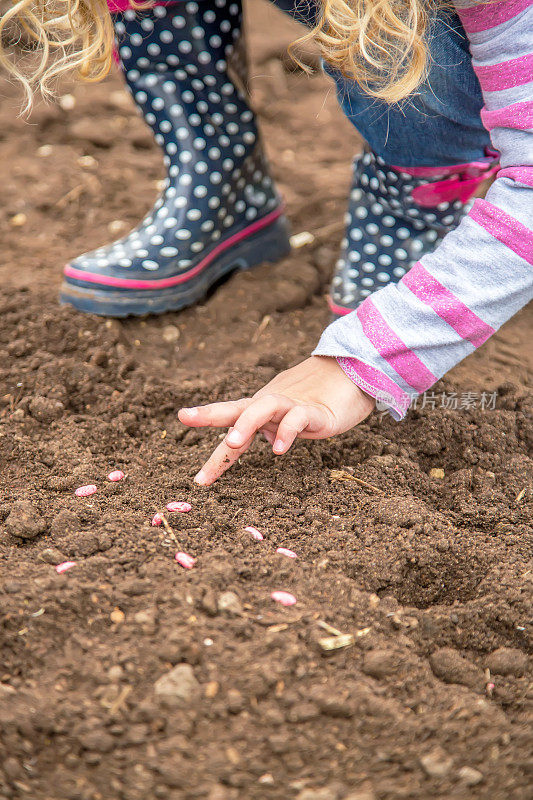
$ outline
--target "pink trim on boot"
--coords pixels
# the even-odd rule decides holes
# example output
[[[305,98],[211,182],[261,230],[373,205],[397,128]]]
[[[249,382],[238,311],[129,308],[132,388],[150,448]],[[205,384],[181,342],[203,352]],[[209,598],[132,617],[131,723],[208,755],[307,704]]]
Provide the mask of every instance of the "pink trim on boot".
[[[157,290],[174,287],[191,279],[202,271],[219,255],[227,249],[271,224],[284,213],[284,207],[279,207],[266,216],[220,243],[217,247],[195,266],[187,271],[183,272],[176,276],[162,279],[144,280],[125,278],[119,278],[86,271],[67,265],[64,269],[64,275],[76,280],[103,285],[134,290]]]
[[[392,170],[415,177],[444,178],[414,188],[411,195],[414,201],[422,207],[434,207],[443,202],[459,201],[465,203],[474,195],[482,182],[498,172],[500,166],[497,162],[498,154],[491,154],[486,159],[465,164],[439,167],[406,167],[392,166]],[[454,175],[457,176],[446,181],[445,176]]]

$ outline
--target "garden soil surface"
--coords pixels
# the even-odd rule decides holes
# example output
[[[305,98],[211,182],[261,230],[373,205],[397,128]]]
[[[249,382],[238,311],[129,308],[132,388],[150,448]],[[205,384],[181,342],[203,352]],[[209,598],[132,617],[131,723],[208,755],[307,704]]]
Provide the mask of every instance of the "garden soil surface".
[[[2,248],[0,311],[0,465],[0,799],[63,800],[382,800],[445,798],[524,800],[532,797],[532,685],[528,659],[532,639],[531,397],[526,388],[531,366],[531,310],[526,309],[452,373],[400,424],[377,412],[358,428],[331,441],[299,443],[280,459],[261,441],[212,488],[197,488],[191,480],[222,434],[185,429],[177,420],[178,407],[248,394],[310,352],[329,317],[324,297],[339,242],[352,155],[361,147],[356,134],[338,110],[330,82],[317,73],[308,77],[291,67],[284,50],[296,30],[278,11],[254,1],[249,9],[253,91],[275,176],[285,196],[294,233],[309,231],[316,239],[282,263],[234,276],[204,303],[179,314],[120,322],[82,315],[56,302],[62,267],[67,258],[113,239],[141,218],[156,197],[163,172],[160,154],[115,74],[102,85],[64,86],[60,106],[37,106],[28,123],[18,118],[14,87],[2,82],[0,217]],[[167,513],[169,528],[150,526],[151,517],[171,500],[190,501],[190,514]],[[269,597],[277,589],[293,593],[298,603],[284,608]],[[178,549],[198,558],[189,571],[173,559]],[[79,499],[73,490],[94,482],[97,494]],[[125,479],[114,484],[105,478],[112,468],[124,470]],[[265,535],[259,543],[244,528],[252,524]],[[65,560],[77,565],[58,575],[54,565]],[[276,553],[278,545],[296,551],[296,560]]]

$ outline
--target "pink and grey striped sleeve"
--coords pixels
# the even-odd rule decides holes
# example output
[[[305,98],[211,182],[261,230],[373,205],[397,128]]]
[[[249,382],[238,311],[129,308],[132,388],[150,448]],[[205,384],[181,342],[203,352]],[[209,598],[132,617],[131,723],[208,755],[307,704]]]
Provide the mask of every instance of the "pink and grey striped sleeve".
[[[480,345],[533,297],[533,0],[499,0],[487,3],[456,2],[456,8],[468,36],[474,65],[484,95],[483,123],[490,133],[493,145],[501,153],[500,170],[485,199],[477,199],[469,215],[441,243],[433,253],[423,257],[396,286],[389,285],[365,300],[357,310],[331,324],[324,332],[313,354],[335,356],[348,376],[364,390],[385,404],[397,420],[404,416],[412,398],[430,388],[443,375]]]

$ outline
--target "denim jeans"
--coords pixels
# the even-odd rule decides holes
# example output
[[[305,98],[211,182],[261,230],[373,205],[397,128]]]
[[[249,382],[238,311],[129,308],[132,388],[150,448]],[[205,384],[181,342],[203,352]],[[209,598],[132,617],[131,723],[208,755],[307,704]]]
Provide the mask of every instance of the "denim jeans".
[[[482,124],[480,116],[483,100],[478,80],[473,70],[466,35],[459,19],[453,11],[439,11],[432,22],[428,38],[430,57],[428,77],[413,96],[398,104],[389,104],[364,94],[356,82],[345,78],[338,72],[324,65],[325,71],[335,80],[339,102],[344,112],[375,153],[387,163],[404,167],[443,166],[466,163],[483,158],[491,145],[489,135]],[[273,0],[276,5],[307,25],[313,19],[314,9],[312,2],[297,0]]]

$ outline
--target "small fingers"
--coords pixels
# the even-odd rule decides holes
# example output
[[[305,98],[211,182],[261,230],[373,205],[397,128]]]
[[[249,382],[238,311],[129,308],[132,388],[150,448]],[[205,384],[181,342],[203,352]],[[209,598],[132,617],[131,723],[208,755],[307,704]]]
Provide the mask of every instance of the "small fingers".
[[[307,428],[311,421],[311,408],[304,406],[296,406],[289,410],[279,424],[273,447],[274,454],[282,454],[288,451],[299,434]]]
[[[266,395],[251,402],[235,422],[233,428],[226,437],[225,442],[229,447],[236,448],[242,447],[244,443],[254,436],[256,432],[271,421],[277,421],[287,412],[292,405],[292,401],[282,396]]]
[[[242,413],[252,402],[252,398],[243,398],[238,400],[225,402],[216,403],[190,408],[183,408],[179,410],[178,417],[181,422],[191,427],[202,427],[206,426],[219,427],[228,427],[234,424],[234,423]]]
[[[231,467],[250,446],[254,437],[252,436],[239,448],[228,447],[225,441],[221,442],[195,477],[195,482],[204,486],[209,486],[219,478],[225,471]]]

